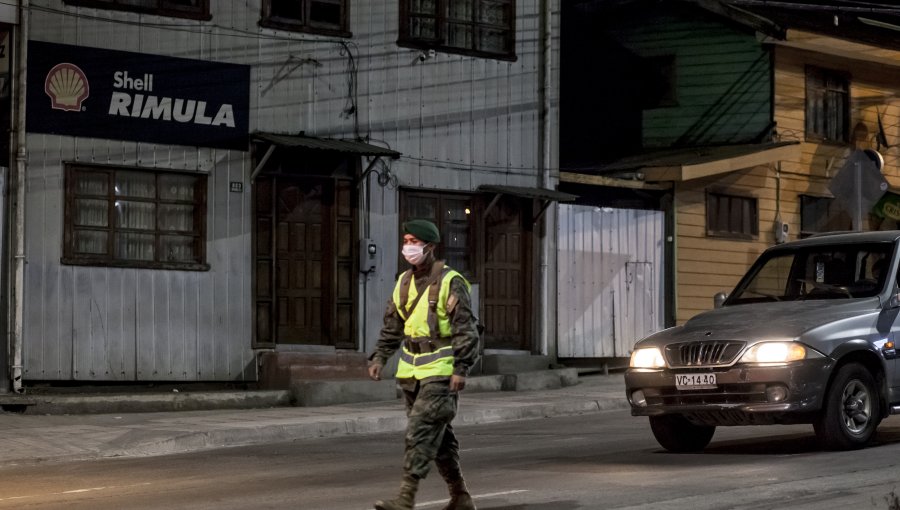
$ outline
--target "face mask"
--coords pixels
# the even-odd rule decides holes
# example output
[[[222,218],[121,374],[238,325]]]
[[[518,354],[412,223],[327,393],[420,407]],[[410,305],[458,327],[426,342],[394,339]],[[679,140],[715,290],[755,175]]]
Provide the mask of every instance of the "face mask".
[[[403,245],[402,252],[405,259],[411,264],[415,266],[419,264],[423,261],[425,257],[424,246],[420,245],[411,244]]]

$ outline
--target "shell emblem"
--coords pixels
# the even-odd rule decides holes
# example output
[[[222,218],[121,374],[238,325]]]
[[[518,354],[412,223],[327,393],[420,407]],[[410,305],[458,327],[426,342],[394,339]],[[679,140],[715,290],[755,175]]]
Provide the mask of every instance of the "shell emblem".
[[[51,108],[69,111],[80,111],[82,103],[89,95],[89,83],[83,71],[76,65],[69,63],[60,63],[52,68],[47,75],[45,82],[45,91],[51,99]]]

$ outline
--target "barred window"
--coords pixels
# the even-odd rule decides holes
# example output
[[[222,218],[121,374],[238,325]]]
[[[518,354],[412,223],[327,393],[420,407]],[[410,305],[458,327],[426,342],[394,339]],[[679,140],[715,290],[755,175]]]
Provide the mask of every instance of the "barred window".
[[[404,46],[426,49],[435,49],[452,53],[508,59],[515,59],[514,47],[515,37],[515,0],[401,0],[400,39],[399,43]]]
[[[844,73],[808,66],[806,70],[806,139],[811,140],[818,140],[838,142],[849,142],[849,125],[850,83],[849,77]]]
[[[131,11],[163,16],[206,20],[211,19],[208,0],[65,0],[66,4],[104,9]]]
[[[348,0],[263,0],[262,5],[263,11],[260,25],[271,28],[315,33],[345,37],[351,37],[349,29]]]
[[[751,239],[759,235],[758,203],[756,198],[715,192],[707,192],[707,235],[715,237],[726,237],[744,239]]]
[[[68,165],[66,169],[66,190],[63,264],[171,269],[208,270],[205,257],[206,195],[207,176],[199,174],[133,170],[135,169]]]

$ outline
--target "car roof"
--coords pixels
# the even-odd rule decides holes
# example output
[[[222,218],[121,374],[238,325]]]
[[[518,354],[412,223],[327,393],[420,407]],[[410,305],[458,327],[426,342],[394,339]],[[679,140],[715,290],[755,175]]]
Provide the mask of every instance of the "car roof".
[[[839,232],[831,232],[813,235],[807,238],[789,242],[769,249],[786,249],[800,247],[808,247],[839,244],[873,243],[884,242],[896,242],[900,237],[900,230],[890,230],[892,231]]]

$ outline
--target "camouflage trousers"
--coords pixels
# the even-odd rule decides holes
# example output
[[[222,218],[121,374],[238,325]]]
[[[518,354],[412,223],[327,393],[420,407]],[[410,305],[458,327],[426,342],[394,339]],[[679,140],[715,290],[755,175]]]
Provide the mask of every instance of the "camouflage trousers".
[[[435,462],[439,472],[446,482],[461,479],[459,460],[459,445],[450,422],[456,416],[458,405],[458,394],[449,392],[449,381],[436,381],[417,385],[411,390],[403,389],[408,420],[405,443],[404,474],[415,476],[423,480],[429,472],[431,460]]]

